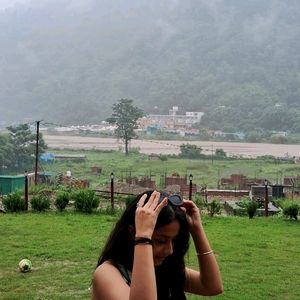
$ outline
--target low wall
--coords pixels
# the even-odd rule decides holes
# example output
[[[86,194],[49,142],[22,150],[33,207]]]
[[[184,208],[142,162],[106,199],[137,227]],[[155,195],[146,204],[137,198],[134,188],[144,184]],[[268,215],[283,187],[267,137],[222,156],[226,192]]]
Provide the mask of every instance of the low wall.
[[[211,189],[207,189],[206,192],[207,196],[212,196],[229,197],[238,197],[249,196],[249,190],[223,190]]]

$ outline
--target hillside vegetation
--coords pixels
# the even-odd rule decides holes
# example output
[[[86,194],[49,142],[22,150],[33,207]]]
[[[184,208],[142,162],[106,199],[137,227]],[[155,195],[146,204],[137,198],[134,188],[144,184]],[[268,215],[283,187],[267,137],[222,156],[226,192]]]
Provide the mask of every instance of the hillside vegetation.
[[[168,1],[124,0],[109,1],[83,0],[43,0],[17,6],[0,13],[1,30],[0,39],[1,52],[0,85],[1,121],[10,122],[24,120],[24,118],[41,119],[62,124],[99,122],[110,115],[112,104],[121,98],[130,98],[147,113],[165,113],[174,105],[180,105],[184,111],[205,111],[202,125],[232,131],[282,130],[300,131],[300,87],[299,83],[300,39],[300,1],[289,1],[263,0],[243,1],[223,0],[219,1],[203,0]]]

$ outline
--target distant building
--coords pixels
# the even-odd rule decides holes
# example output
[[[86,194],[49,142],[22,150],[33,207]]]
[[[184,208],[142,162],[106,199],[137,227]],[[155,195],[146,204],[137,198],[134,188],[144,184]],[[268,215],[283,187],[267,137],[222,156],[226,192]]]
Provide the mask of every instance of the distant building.
[[[147,128],[157,128],[161,130],[178,130],[183,129],[192,128],[193,124],[200,122],[202,117],[204,113],[202,112],[186,112],[185,115],[181,115],[177,114],[178,112],[178,107],[173,105],[173,108],[169,110],[169,114],[167,115],[150,114],[146,117],[140,118],[138,122],[140,127],[141,128],[147,131]]]

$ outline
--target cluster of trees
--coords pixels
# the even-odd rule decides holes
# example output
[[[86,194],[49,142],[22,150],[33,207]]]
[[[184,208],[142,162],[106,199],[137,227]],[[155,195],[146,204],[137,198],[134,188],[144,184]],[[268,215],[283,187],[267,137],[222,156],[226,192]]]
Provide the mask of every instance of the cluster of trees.
[[[28,124],[22,124],[20,125],[7,127],[7,133],[0,134],[0,171],[3,173],[13,171],[17,171],[21,172],[32,169],[35,160],[36,144],[36,134],[32,132]],[[47,147],[43,139],[41,133],[39,136],[39,153],[43,153]]]
[[[180,152],[179,157],[193,159],[197,159],[206,158],[211,157],[209,158],[223,159],[227,157],[227,156],[226,152],[222,149],[219,149],[221,148],[216,149],[215,153],[213,153],[209,156],[202,153],[202,148],[192,144],[183,144],[181,145],[180,146]]]

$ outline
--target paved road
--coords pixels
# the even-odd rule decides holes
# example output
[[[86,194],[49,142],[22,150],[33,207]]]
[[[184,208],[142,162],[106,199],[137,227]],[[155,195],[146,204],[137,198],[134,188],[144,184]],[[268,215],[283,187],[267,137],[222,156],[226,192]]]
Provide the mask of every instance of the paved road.
[[[210,154],[219,148],[224,150],[229,156],[236,155],[246,157],[255,157],[265,155],[272,155],[276,157],[293,156],[300,156],[300,145],[286,145],[255,143],[240,143],[201,141],[191,141],[190,143],[202,147],[204,154]],[[122,142],[112,138],[86,137],[62,135],[42,135],[50,148],[71,149],[86,149],[109,150],[113,150],[124,149],[124,146]],[[162,154],[178,154],[180,151],[180,145],[188,143],[188,142],[181,141],[137,140],[133,140],[129,143],[131,148],[139,148],[141,153],[151,154],[149,153]]]

